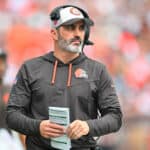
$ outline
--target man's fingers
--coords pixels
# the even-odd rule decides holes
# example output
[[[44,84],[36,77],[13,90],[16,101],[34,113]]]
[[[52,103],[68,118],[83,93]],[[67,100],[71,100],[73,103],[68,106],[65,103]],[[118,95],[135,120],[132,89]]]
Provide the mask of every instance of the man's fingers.
[[[40,132],[43,137],[48,138],[54,137],[58,137],[64,134],[65,132],[65,128],[63,126],[53,123],[48,120],[43,120],[40,124]]]
[[[46,129],[45,127],[45,132],[47,132],[59,134],[64,134],[64,131],[58,129],[47,127]]]
[[[76,121],[72,122],[67,129],[67,134],[69,138],[73,138],[78,135],[76,134],[79,134],[80,126],[79,122],[78,121],[77,119]]]
[[[55,129],[65,132],[65,128],[63,126],[53,123],[50,122],[48,126],[49,127],[53,129]]]
[[[84,121],[79,120],[75,120],[75,121],[71,123],[67,129],[67,134],[69,138],[73,139],[77,139],[84,135],[88,134],[89,130],[89,128],[88,124]]]
[[[73,126],[72,129],[71,127],[67,133],[68,137],[72,138],[74,136],[78,134],[79,134],[80,128],[80,126],[76,125],[77,126]]]
[[[73,122],[68,126],[67,131],[69,133],[75,128],[77,127],[78,123],[79,122],[75,121]]]
[[[53,123],[48,120],[44,120],[46,121],[42,121],[40,125],[40,132],[43,137],[48,138],[54,137],[58,137],[64,134],[64,133],[68,133],[67,134],[70,139],[77,139],[84,135],[87,135],[89,131],[89,127],[87,123],[85,121],[77,120],[76,120],[69,125],[67,129],[67,130],[62,126],[58,124]]]

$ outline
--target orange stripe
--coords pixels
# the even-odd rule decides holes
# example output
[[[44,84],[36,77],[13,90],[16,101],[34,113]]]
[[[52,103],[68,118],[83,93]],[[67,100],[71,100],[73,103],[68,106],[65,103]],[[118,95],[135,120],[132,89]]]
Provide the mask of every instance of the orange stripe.
[[[58,61],[56,60],[54,65],[52,77],[51,84],[54,84],[55,82],[56,74]]]
[[[71,82],[72,72],[72,64],[69,64],[69,68],[68,77],[67,86],[70,87],[71,86]]]

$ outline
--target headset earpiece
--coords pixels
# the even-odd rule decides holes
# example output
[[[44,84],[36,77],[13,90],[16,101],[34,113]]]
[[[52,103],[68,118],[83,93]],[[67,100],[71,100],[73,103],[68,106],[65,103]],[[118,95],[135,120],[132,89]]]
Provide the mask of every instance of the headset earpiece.
[[[59,12],[61,8],[65,8],[63,6],[59,6],[55,8],[50,14],[50,19],[53,20],[59,20],[60,18],[60,13]]]
[[[51,17],[51,20],[59,20],[60,17],[58,13],[52,13],[50,17]]]

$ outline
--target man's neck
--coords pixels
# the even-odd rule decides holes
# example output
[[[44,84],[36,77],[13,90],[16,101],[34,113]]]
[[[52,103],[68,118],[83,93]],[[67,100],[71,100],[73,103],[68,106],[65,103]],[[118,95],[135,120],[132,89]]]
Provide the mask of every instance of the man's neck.
[[[79,56],[79,53],[74,53],[60,50],[56,50],[55,52],[54,50],[54,56],[60,60],[65,64],[66,64],[72,60]]]

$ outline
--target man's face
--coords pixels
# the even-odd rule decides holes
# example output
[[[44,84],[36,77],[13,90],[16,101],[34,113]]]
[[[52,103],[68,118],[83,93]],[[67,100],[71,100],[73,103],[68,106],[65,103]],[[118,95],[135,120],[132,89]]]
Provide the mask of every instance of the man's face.
[[[2,58],[0,58],[0,79],[2,79],[6,70],[7,64],[6,66],[6,61]]]
[[[58,46],[63,50],[68,51],[74,53],[80,53],[82,51],[83,41],[84,43],[85,30],[85,26],[83,21],[79,21],[75,23],[74,24],[61,26],[58,30]]]

